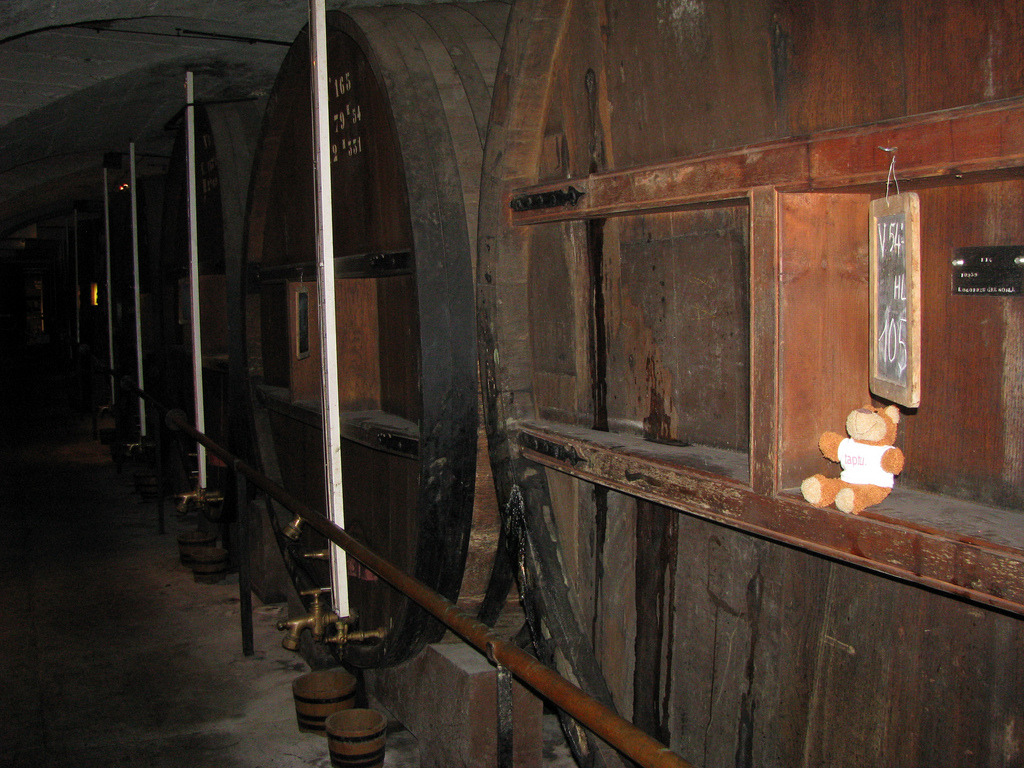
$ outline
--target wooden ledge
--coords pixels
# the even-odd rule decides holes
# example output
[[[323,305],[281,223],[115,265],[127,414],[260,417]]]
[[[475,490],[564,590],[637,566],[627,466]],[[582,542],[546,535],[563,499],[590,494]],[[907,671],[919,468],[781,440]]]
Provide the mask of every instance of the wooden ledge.
[[[398,416],[378,410],[344,411],[339,415],[342,437],[370,448],[394,455],[416,459],[419,451],[419,425]],[[257,389],[261,404],[267,409],[322,431],[322,414],[319,401],[292,401],[287,388],[261,385]]]
[[[789,139],[764,143],[682,159],[675,162],[599,174],[513,190],[505,202],[512,224],[520,225],[601,217],[746,199],[752,189],[767,186],[784,191],[832,191],[884,184],[889,174],[889,155],[879,147],[896,147],[896,176],[909,189],[915,182],[956,183],[978,175],[1015,173],[1024,168],[1024,100],[1014,99]],[[584,194],[575,202],[529,210],[519,210],[525,195],[550,203],[561,200],[569,187]]]
[[[1020,513],[975,505],[946,497],[899,490],[884,504],[858,516],[831,509],[817,509],[791,493],[769,498],[755,493],[735,469],[736,460],[746,461],[746,455],[712,449],[661,446],[635,438],[531,419],[514,425],[522,458],[590,482],[759,536],[876,571],[1024,616],[1024,549],[923,524],[919,512],[930,503],[940,519],[952,520],[959,509],[970,520],[987,510],[1018,520]],[[900,508],[917,510],[902,521]],[[732,461],[710,461],[707,457],[726,458],[732,453]],[[705,464],[694,460],[704,452]]]

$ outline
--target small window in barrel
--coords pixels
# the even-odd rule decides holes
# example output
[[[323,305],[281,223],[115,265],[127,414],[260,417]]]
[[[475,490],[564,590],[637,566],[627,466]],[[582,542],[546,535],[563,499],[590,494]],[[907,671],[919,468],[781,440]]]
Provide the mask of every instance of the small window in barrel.
[[[750,208],[744,201],[715,207],[587,221],[572,231],[557,225],[539,225],[531,231],[530,314],[536,405],[541,419],[642,440],[648,456],[654,442],[665,447],[655,450],[662,460],[709,470],[739,480],[749,479],[750,385]]]
[[[296,358],[303,359],[310,355],[309,330],[309,293],[307,289],[301,289],[296,292],[295,310],[296,312],[295,325],[296,332],[295,341]]]
[[[747,453],[749,438],[749,209],[745,203],[717,208],[627,217],[609,222],[604,235],[605,286],[618,282],[616,293],[605,297],[605,324],[608,334],[608,418],[610,431],[638,433],[647,440],[679,446],[704,446]]]

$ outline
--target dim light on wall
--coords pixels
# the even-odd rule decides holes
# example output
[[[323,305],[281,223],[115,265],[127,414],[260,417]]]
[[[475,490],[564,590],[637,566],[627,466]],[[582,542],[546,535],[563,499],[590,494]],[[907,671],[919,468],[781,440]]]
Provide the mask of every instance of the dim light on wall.
[[[99,297],[98,290],[98,285],[96,282],[92,282],[90,288],[90,300],[91,306],[98,306],[98,301]]]

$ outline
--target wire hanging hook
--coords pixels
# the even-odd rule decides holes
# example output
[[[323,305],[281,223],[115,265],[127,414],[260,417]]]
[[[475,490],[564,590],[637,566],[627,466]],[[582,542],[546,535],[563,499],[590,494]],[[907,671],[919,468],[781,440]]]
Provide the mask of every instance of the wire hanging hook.
[[[879,146],[878,148],[886,153],[890,154],[891,158],[886,183],[886,202],[888,205],[890,183],[894,183],[896,190],[896,195],[900,194],[898,182],[895,171],[896,154],[898,147],[885,147]]]

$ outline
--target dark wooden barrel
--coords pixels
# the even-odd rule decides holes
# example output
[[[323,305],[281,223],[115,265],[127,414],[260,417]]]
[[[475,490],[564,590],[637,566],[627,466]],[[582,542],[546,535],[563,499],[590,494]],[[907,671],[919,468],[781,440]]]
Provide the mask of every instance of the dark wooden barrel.
[[[229,333],[228,286],[239,282],[249,177],[264,101],[250,100],[219,103],[198,103],[195,108],[195,129],[199,281],[206,430],[213,439],[226,444],[229,436]],[[165,184],[160,256],[160,282],[155,296],[160,328],[160,392],[166,404],[194,415],[189,284],[189,234],[187,188],[187,156],[186,127],[183,110],[180,115]],[[219,477],[210,486],[224,489],[224,477]]]
[[[485,3],[370,8],[328,14],[332,174],[345,525],[349,532],[444,595],[492,616],[505,599],[502,589],[487,594],[500,526],[487,461],[476,462],[483,434],[478,428],[473,270],[479,172],[493,80],[508,5]],[[304,31],[289,50],[273,90],[254,167],[248,230],[248,366],[254,392],[254,415],[263,469],[313,506],[323,506],[323,462],[311,148],[308,39]],[[383,642],[347,645],[346,659],[366,667],[397,663],[440,634],[440,626],[356,563],[350,563],[349,597],[362,629],[387,631]],[[297,547],[287,545],[285,554],[301,590],[327,585],[324,564],[304,557],[326,545],[309,531]]]
[[[205,422],[205,433],[240,456],[250,456],[250,433],[246,401],[244,323],[229,320],[242,318],[242,261],[249,179],[266,99],[197,103],[195,110],[198,256]],[[189,266],[186,128],[182,109],[165,182],[158,281],[153,292],[159,331],[159,344],[152,385],[161,401],[194,417],[194,401],[188,273]],[[265,603],[284,600],[290,587],[272,530],[261,508],[254,505],[249,514],[250,574],[252,589]],[[212,530],[221,521],[225,546],[233,550],[237,545],[234,527],[227,523],[238,518],[234,479],[229,470],[208,454],[208,490],[223,495],[225,503],[209,507],[201,525]],[[195,447],[182,442],[178,436],[165,429],[165,466],[175,492],[194,491]]]
[[[525,599],[542,655],[696,765],[1000,764],[1021,754],[997,735],[1019,728],[1024,561],[1021,367],[1024,303],[1005,296],[956,293],[950,278],[957,249],[978,246],[1000,260],[1024,237],[1019,151],[1024,46],[1018,4],[792,2],[716,3],[519,0],[513,8],[496,87],[482,186],[477,294],[485,413],[499,502],[510,500]],[[874,400],[869,387],[869,203],[898,193],[889,173],[893,150],[900,193],[917,192],[921,207],[922,402],[902,411],[898,441],[908,463],[889,499],[859,516],[811,507],[798,494],[801,479],[815,472],[839,473],[817,450],[821,431],[843,431],[846,413]],[[615,760],[570,728],[582,759]]]

